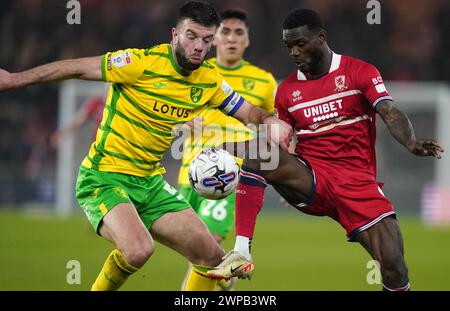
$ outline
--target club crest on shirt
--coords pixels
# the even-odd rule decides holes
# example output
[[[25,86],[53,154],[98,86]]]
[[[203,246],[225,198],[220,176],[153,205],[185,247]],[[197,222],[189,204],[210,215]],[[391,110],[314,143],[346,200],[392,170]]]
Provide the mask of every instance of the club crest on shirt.
[[[203,92],[203,90],[204,89],[193,86],[192,85],[190,93],[190,97],[192,101],[192,102],[197,103],[201,99]]]
[[[348,88],[349,87],[345,86],[345,75],[340,75],[336,77],[335,78],[335,83],[336,87],[334,91],[342,91]]]
[[[254,89],[255,85],[255,80],[246,78],[244,79],[243,80],[243,87],[248,91],[250,91]]]
[[[297,89],[298,90],[293,91],[292,94],[292,98],[293,102],[295,102],[301,100],[303,98],[301,94],[301,91]]]

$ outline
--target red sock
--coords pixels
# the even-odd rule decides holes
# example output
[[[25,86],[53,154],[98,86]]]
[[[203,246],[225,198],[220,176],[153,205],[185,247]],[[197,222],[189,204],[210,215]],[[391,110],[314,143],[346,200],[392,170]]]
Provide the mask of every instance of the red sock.
[[[264,192],[267,184],[264,178],[258,174],[258,172],[243,165],[240,172],[240,177],[236,192],[236,209],[235,207],[236,219],[235,223],[236,231],[236,235],[245,236],[252,240],[257,216],[262,207],[263,203]]]

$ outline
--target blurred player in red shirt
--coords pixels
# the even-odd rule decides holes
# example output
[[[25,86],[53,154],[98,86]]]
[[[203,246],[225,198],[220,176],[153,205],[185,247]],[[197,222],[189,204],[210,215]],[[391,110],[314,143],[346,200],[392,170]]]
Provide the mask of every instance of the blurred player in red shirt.
[[[262,206],[265,187],[269,182],[288,203],[305,213],[333,218],[346,230],[348,241],[358,241],[380,265],[384,290],[410,290],[408,271],[403,254],[403,241],[392,204],[384,195],[381,189],[382,184],[376,181],[375,128],[376,114],[380,116],[395,139],[414,155],[440,157],[442,149],[433,139],[421,140],[416,139],[412,125],[406,114],[395,107],[379,72],[373,65],[357,59],[335,53],[326,44],[327,35],[319,15],[310,9],[296,9],[289,14],[283,23],[283,41],[298,68],[282,82],[277,91],[275,105],[279,118],[289,123],[296,133],[297,143],[294,155],[281,150],[278,168],[271,170],[261,170],[260,161],[246,159],[242,168],[236,199],[236,245],[219,266],[208,272],[210,276],[227,278],[232,276],[249,277],[254,269],[250,253],[250,244],[253,234],[257,215]]]
[[[82,106],[76,114],[69,123],[62,127],[56,130],[51,137],[51,146],[56,149],[60,144],[63,137],[68,134],[72,134],[79,130],[86,124],[91,121],[93,123],[93,127],[91,140],[94,141],[97,129],[101,122],[106,99],[106,88],[105,90],[105,95],[91,98],[84,102]],[[107,85],[109,89],[109,84],[107,84]]]

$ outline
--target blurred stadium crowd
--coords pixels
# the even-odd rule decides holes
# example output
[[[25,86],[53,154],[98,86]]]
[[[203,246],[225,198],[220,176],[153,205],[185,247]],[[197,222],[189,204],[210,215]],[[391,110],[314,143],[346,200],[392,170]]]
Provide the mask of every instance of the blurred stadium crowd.
[[[450,80],[450,50],[448,37],[450,26],[450,2],[446,0],[381,0],[381,25],[368,25],[366,19],[368,11],[365,0],[299,0],[295,1],[249,0],[230,0],[226,1],[211,1],[219,11],[228,8],[241,8],[249,11],[251,45],[245,57],[251,62],[272,72],[277,79],[282,79],[294,68],[281,41],[281,24],[286,14],[295,7],[305,6],[318,10],[324,20],[329,36],[328,41],[334,51],[363,59],[376,65],[387,80]],[[157,43],[170,41],[171,36],[170,30],[173,25],[178,9],[185,0],[81,0],[81,25],[68,25],[66,19],[68,11],[65,0],[1,0],[0,5],[0,67],[11,72],[19,71],[59,59],[98,55],[126,47],[149,47]],[[52,84],[0,95],[0,205],[18,204],[30,201],[49,202],[54,201],[55,151],[50,147],[49,138],[57,127],[58,93],[58,84]]]

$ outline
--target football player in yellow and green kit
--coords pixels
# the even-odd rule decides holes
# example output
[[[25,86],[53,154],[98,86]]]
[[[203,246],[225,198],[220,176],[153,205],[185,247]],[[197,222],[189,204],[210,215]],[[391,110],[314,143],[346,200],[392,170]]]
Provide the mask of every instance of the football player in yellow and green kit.
[[[208,3],[191,1],[181,7],[176,25],[172,30],[172,40],[170,44],[161,44],[145,50],[137,49],[127,49],[100,56],[58,61],[17,73],[11,73],[0,69],[0,92],[17,89],[34,84],[71,79],[78,79],[113,82],[107,98],[102,121],[98,129],[95,140],[81,165],[76,187],[76,195],[79,203],[96,232],[101,236],[114,244],[115,249],[109,254],[91,290],[116,290],[147,261],[154,251],[154,239],[173,249],[188,259],[194,266],[187,282],[185,290],[214,290],[217,281],[208,277],[205,271],[220,262],[224,252],[182,195],[165,181],[161,174],[165,172],[159,161],[173,139],[172,130],[175,125],[187,122],[208,107],[216,107],[246,123],[277,125],[281,134],[271,140],[286,150],[292,135],[290,126],[264,110],[248,103],[227,84],[214,65],[204,60],[211,46],[220,18]]]
[[[214,237],[219,243],[223,240],[234,225],[234,215],[235,193],[221,200],[209,200],[198,195],[191,187],[188,176],[189,165],[195,156],[205,148],[221,146],[225,142],[229,143],[247,141],[255,137],[255,133],[237,120],[224,114],[220,111],[211,107],[204,110],[201,114],[204,128],[201,137],[191,137],[185,141],[183,157],[178,180],[180,191],[188,201],[199,216],[203,220]],[[274,96],[277,85],[272,74],[251,64],[243,58],[244,53],[249,44],[249,27],[246,12],[239,10],[226,10],[221,15],[221,23],[213,43],[216,47],[216,58],[209,59],[208,63],[216,66],[229,85],[238,93],[251,103],[271,113],[274,109]],[[228,281],[224,280],[218,281],[219,289],[224,290],[232,289],[235,279]],[[243,160],[237,158],[239,165]],[[190,273],[189,269],[185,282]]]

